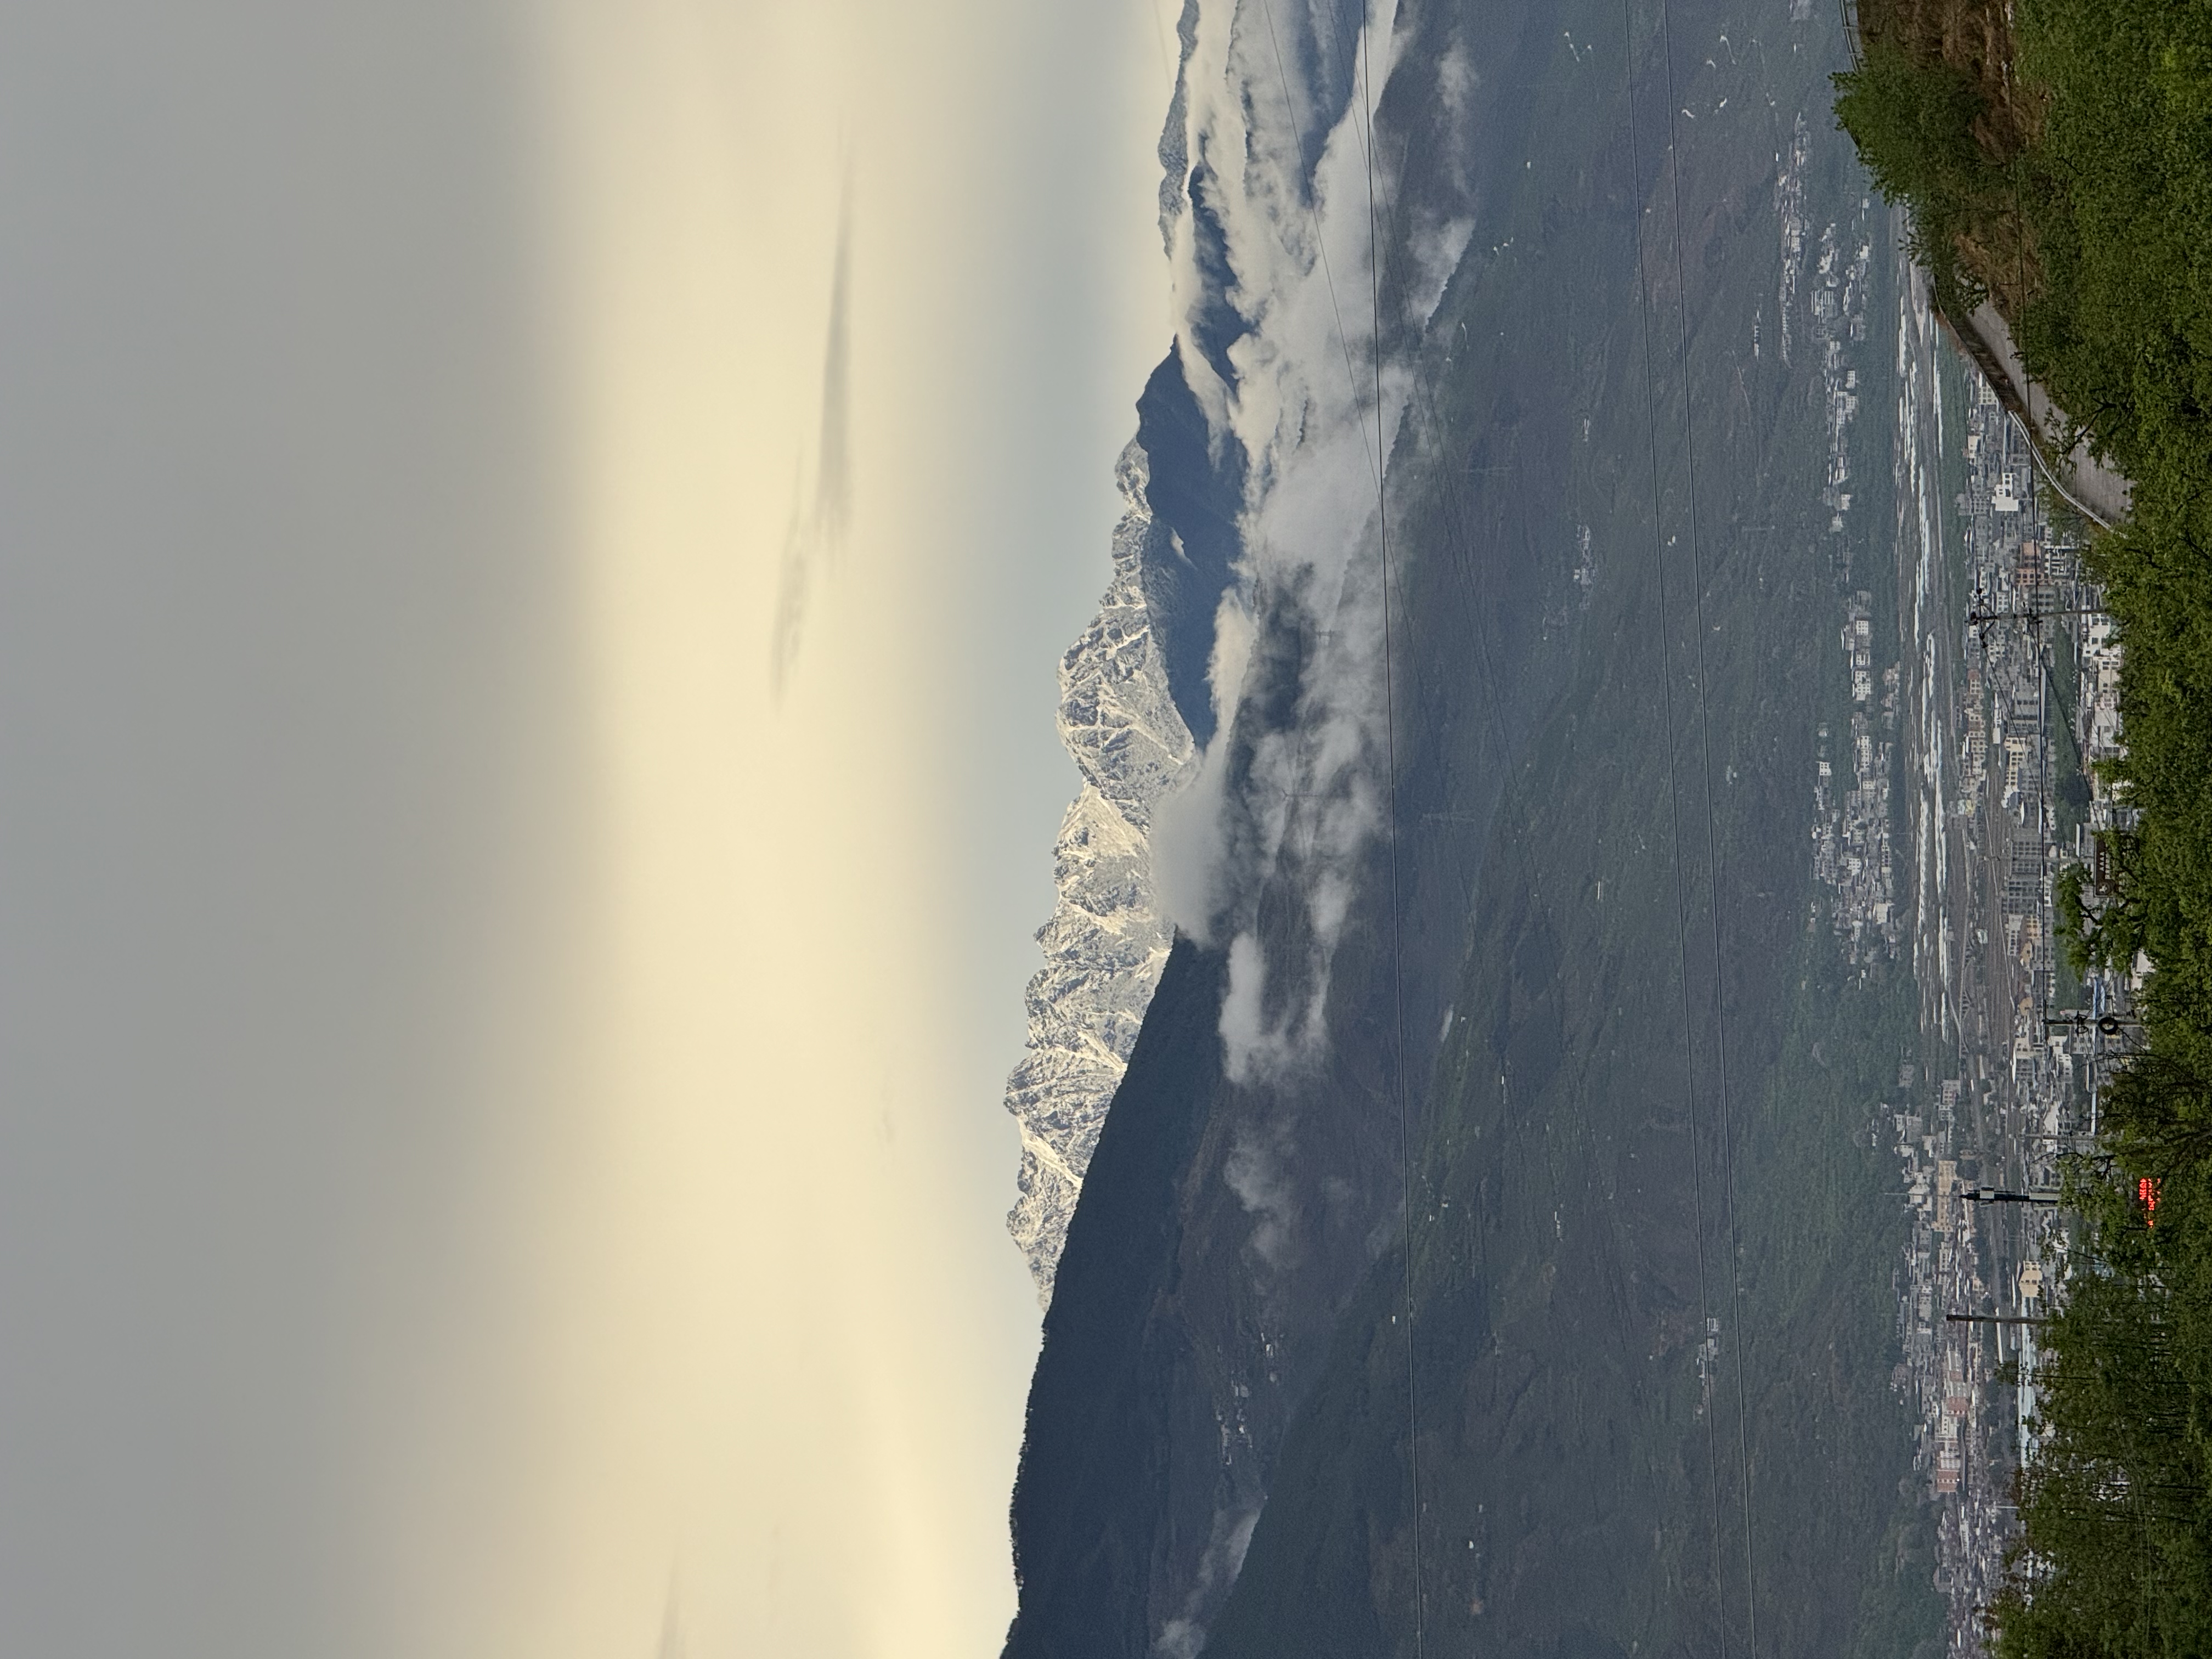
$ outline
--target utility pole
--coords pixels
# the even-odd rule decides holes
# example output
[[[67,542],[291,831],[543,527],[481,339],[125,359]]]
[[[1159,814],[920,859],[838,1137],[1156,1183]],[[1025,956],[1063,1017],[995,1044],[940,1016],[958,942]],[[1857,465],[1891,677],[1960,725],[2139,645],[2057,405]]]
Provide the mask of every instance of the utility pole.
[[[2124,1029],[2142,1029],[2139,1022],[2123,1019],[2113,1014],[2095,1015],[2087,1010],[2042,1016],[2042,1024],[2047,1028],[2063,1026],[2080,1028],[2092,1027],[2105,1036],[2117,1036]]]
[[[2013,621],[2025,622],[2032,628],[2044,620],[2068,617],[2106,615],[2106,608],[2100,605],[2057,607],[2002,610],[1970,609],[1966,620],[1972,626]]]
[[[2025,1192],[2013,1191],[1984,1186],[1978,1188],[1962,1188],[1960,1194],[1965,1201],[1975,1203],[2018,1203],[2051,1207],[2057,1206],[2061,1201],[2059,1188],[2034,1187]]]

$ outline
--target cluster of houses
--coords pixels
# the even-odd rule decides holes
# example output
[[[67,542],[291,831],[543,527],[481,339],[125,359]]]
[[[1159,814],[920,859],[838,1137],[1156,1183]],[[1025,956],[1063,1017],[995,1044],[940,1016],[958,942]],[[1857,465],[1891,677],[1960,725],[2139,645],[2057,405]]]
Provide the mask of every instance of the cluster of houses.
[[[1852,690],[1847,744],[1835,744],[1826,724],[1819,728],[1815,789],[1814,872],[1826,891],[1826,908],[1848,960],[1857,968],[1894,955],[1901,940],[1904,919],[1895,890],[1892,796],[1899,669],[1894,662],[1878,670],[1875,667],[1869,595],[1861,592],[1850,602],[1841,635]]]
[[[2094,1131],[2097,1079],[2123,1040],[2136,975],[2094,975],[2078,984],[2062,974],[2054,906],[2056,878],[2076,859],[2096,868],[2099,831],[2126,826],[2127,813],[2094,765],[2122,752],[2117,684],[2121,654],[2081,568],[2074,534],[2044,514],[2025,438],[1992,395],[1977,382],[1965,413],[1966,489],[1958,502],[1970,606],[1948,751],[1959,769],[1948,798],[1967,867],[1948,949],[1965,1004],[1947,1018],[1956,1074],[1924,1083],[1903,1067],[1898,1105],[1884,1113],[1913,1220],[1898,1281],[1902,1358],[1893,1381],[1917,1413],[1919,1466],[1936,1511],[1937,1587],[1948,1600],[1953,1652],[1982,1651],[1984,1609],[2003,1580],[2005,1549],[2015,1529],[2013,1474],[2036,1445],[2035,1326],[2064,1273],[2064,1237],[2055,1202],[2062,1158]]]

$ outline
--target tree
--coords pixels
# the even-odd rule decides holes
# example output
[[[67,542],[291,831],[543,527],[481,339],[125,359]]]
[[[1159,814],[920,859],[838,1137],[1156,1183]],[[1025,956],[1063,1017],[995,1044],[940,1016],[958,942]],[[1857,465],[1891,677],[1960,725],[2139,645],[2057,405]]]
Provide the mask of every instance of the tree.
[[[1984,105],[1981,92],[1963,71],[1937,58],[1923,58],[1883,37],[1867,41],[1861,67],[1833,76],[1838,125],[1852,137],[1878,188],[1887,201],[1907,208],[1912,222],[1911,252],[1934,277],[1939,300],[1970,311],[1980,297],[1978,288],[1960,268],[1958,239],[1988,215],[2004,177],[1984,155],[1972,130]]]

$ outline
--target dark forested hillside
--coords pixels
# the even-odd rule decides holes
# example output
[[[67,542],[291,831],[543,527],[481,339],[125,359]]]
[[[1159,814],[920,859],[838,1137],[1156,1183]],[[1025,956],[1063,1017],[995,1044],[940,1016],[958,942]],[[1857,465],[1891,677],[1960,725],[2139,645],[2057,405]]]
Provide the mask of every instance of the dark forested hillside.
[[[1845,963],[1812,874],[1815,753],[1850,699],[1836,635],[1851,601],[1893,615],[1890,492],[1896,313],[1888,222],[1826,114],[1826,73],[1843,51],[1832,11],[1713,2],[1631,10],[1581,0],[1516,0],[1510,6],[1411,6],[1376,145],[1405,161],[1381,236],[1464,212],[1473,229],[1425,338],[1394,466],[1399,913],[1380,845],[1331,969],[1327,1049],[1307,1071],[1239,1085],[1219,1064],[1220,957],[1179,945],[1086,1183],[1048,1321],[1014,1516],[1023,1601],[1009,1656],[1376,1656],[1413,1652],[1416,1627],[1442,1651],[1555,1655],[1701,1650],[1757,1637],[1761,1652],[1907,1655],[1940,1649],[1942,1622],[1907,1420],[1891,1390],[1899,1211],[1867,1125],[1916,1037],[1910,971],[1899,959]],[[1463,44],[1483,90],[1450,145],[1437,70]],[[1402,1030],[1408,1115],[1401,1144],[1393,1073]],[[1847,328],[1838,259],[1860,273]],[[1837,423],[1847,373],[1857,424]]]

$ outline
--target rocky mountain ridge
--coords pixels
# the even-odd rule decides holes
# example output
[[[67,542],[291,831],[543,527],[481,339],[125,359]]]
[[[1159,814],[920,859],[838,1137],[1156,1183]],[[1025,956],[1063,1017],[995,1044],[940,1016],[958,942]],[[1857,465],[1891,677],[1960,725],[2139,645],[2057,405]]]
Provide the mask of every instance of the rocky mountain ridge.
[[[1127,507],[1113,533],[1113,574],[1095,617],[1062,657],[1058,729],[1085,781],[1064,817],[1054,847],[1055,909],[1036,935],[1047,960],[1025,988],[1028,1033],[1024,1054],[1010,1075],[1005,1103],[1019,1125],[1022,1149],[1018,1200],[1008,1216],[1008,1228],[1028,1261],[1042,1303],[1048,1303],[1059,1257],[1091,1157],[1172,945],[1173,930],[1155,900],[1150,842],[1152,808],[1194,759],[1194,742],[1170,695],[1167,665],[1145,591],[1145,557],[1153,539],[1173,533],[1155,521],[1148,495],[1151,469],[1144,447],[1133,439],[1117,460],[1116,477]]]

